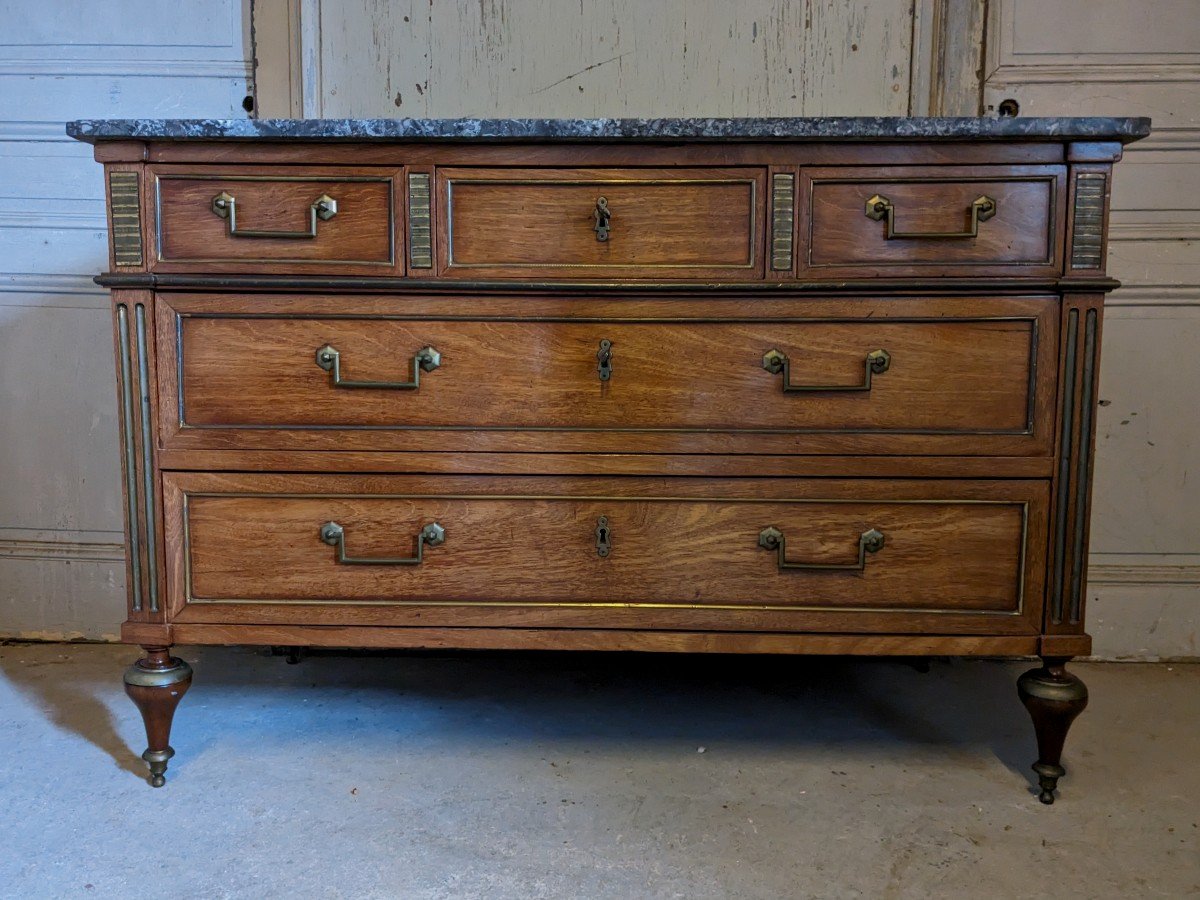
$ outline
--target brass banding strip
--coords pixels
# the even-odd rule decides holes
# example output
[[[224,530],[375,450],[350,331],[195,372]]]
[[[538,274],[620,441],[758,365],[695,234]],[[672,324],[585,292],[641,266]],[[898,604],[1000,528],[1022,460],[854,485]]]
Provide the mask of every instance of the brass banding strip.
[[[1074,414],[1078,323],[1078,309],[1071,309],[1068,313],[1065,337],[1063,403],[1060,428],[1059,465],[1057,477],[1057,509],[1054,533],[1053,576],[1050,607],[1051,621],[1055,624],[1060,624],[1063,617],[1063,595],[1065,562],[1067,506],[1069,498],[1069,475],[1073,451],[1072,445]]]
[[[1085,536],[1088,524],[1088,504],[1090,492],[1090,479],[1093,409],[1097,340],[1098,312],[1094,309],[1087,309],[1084,328],[1084,352],[1080,404],[1080,426],[1075,487],[1076,499],[1074,511],[1071,586],[1068,622],[1075,625],[1081,621],[1082,605],[1082,589],[1084,577]]]
[[[141,546],[137,499],[138,495],[136,452],[133,418],[134,414],[130,335],[127,305],[121,304],[116,307],[118,330],[118,352],[119,358],[122,440],[126,484],[125,488],[126,512],[128,524],[131,581],[132,611],[139,612],[143,609],[141,567]]]
[[[147,332],[145,306],[139,303],[135,305],[135,318],[137,341],[142,440],[143,488],[142,499],[146,524],[146,536],[148,576],[149,610],[153,612],[159,611],[157,578],[156,525],[153,458],[152,454],[153,434],[151,423],[152,412],[149,382],[149,364],[146,343]]]

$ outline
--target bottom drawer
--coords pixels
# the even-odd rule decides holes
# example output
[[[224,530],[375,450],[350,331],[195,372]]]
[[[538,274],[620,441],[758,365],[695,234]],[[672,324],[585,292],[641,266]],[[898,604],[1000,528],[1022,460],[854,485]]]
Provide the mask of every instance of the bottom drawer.
[[[1040,630],[1048,490],[1042,481],[490,477],[163,474],[168,558],[169,616],[176,622],[687,629],[865,632],[1030,634]]]

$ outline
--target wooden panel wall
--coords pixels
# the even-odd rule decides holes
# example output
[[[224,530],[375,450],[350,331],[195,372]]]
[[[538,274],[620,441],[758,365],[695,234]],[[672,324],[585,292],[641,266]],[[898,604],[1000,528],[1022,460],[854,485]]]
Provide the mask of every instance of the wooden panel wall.
[[[1150,115],[1153,119],[1153,136],[1129,148],[1115,171],[1109,254],[1109,271],[1126,285],[1108,301],[1104,325],[1091,536],[1088,617],[1098,656],[1143,658],[1200,655],[1200,414],[1200,368],[1194,357],[1200,341],[1200,39],[1200,7],[1195,0],[1156,0],[1148,5],[1111,0],[991,0],[984,106],[997,110],[1004,99],[1016,99],[1022,115]]]
[[[306,116],[672,117],[677,116],[902,115],[908,112],[915,11],[931,5],[903,0],[841,0],[819,3],[790,0],[512,0],[298,0],[302,65],[294,71]],[[312,43],[312,23],[319,23],[319,48]]]
[[[108,264],[102,173],[88,146],[67,139],[63,122],[78,117],[242,116],[249,75],[248,10],[240,0],[206,0],[184,3],[161,0],[112,0],[102,14],[81,15],[77,0],[1,0],[0,13],[4,34],[0,47],[0,421],[5,425],[0,447],[0,636],[114,638],[126,614],[116,396],[109,299],[90,279]]]

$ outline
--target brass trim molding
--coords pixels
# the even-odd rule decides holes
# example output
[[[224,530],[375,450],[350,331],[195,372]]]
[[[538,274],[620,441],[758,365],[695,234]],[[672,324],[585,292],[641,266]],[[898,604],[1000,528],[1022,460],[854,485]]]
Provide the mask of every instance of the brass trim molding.
[[[1071,625],[1079,624],[1082,618],[1082,590],[1085,573],[1084,539],[1089,520],[1089,510],[1093,428],[1093,415],[1097,352],[1098,313],[1095,308],[1086,310],[1084,329],[1084,352],[1080,404],[1079,444],[1076,459],[1075,493],[1076,499],[1074,510],[1071,585],[1068,620]]]
[[[135,307],[135,323],[137,342],[141,436],[143,490],[142,497],[146,528],[145,541],[147,549],[149,609],[152,613],[159,611],[157,570],[158,566],[156,531],[155,474],[153,458],[153,439],[152,412],[149,379],[149,362],[146,342],[147,338],[146,311],[144,304],[138,303]]]
[[[120,388],[120,414],[125,485],[126,516],[129,539],[129,553],[131,576],[130,594],[132,611],[141,613],[143,606],[141,560],[141,537],[138,510],[139,491],[137,477],[136,446],[133,420],[134,410],[132,381],[131,338],[127,304],[116,305]]]
[[[1063,370],[1062,404],[1059,443],[1059,465],[1057,475],[1056,506],[1053,540],[1053,553],[1050,592],[1050,617],[1053,624],[1061,624],[1063,617],[1063,596],[1065,572],[1066,529],[1067,509],[1069,498],[1069,476],[1072,457],[1078,329],[1078,309],[1069,309],[1064,337],[1065,344]]]
[[[114,262],[117,267],[140,267],[143,263],[143,250],[141,230],[140,199],[140,182],[139,173],[130,171],[109,171],[109,181],[111,236]]]

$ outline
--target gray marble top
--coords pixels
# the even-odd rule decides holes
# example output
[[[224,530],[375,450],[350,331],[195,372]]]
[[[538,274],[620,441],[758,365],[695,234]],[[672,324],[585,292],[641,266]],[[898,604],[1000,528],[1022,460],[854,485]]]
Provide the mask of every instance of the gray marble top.
[[[823,117],[811,118],[572,119],[225,119],[165,120],[151,119],[81,120],[67,123],[67,135],[88,142],[127,139],[183,140],[301,140],[334,141],[435,140],[545,141],[550,140],[587,141],[620,140],[659,141],[681,140],[890,141],[1032,140],[1036,141],[1101,140],[1131,142],[1150,134],[1149,118],[1064,117],[1060,118],[906,117]]]

